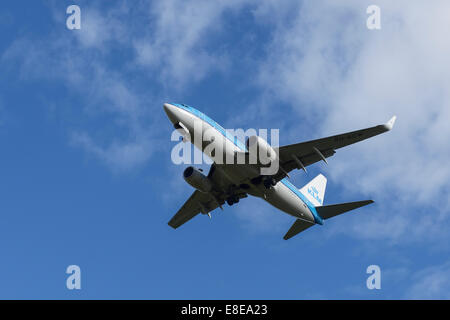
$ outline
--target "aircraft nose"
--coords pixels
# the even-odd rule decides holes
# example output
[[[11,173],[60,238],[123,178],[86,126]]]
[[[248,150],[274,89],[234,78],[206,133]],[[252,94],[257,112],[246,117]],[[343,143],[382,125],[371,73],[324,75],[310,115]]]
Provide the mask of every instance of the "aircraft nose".
[[[173,106],[167,103],[164,103],[163,107],[164,107],[165,112],[168,113],[169,111]]]
[[[174,123],[178,122],[178,120],[176,114],[176,107],[168,103],[164,103],[164,110],[166,113],[169,119],[172,123]]]

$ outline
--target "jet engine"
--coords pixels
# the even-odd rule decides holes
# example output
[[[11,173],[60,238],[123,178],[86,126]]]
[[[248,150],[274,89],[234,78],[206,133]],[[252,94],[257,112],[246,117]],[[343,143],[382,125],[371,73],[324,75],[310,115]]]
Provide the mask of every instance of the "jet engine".
[[[277,154],[273,148],[262,138],[258,136],[250,136],[246,142],[247,149],[250,155],[250,163],[257,163],[261,164],[266,165],[271,163],[277,159]]]
[[[211,191],[212,189],[212,184],[210,180],[198,169],[194,168],[193,166],[189,166],[184,170],[183,175],[184,180],[190,185],[196,189],[202,192],[206,193]]]

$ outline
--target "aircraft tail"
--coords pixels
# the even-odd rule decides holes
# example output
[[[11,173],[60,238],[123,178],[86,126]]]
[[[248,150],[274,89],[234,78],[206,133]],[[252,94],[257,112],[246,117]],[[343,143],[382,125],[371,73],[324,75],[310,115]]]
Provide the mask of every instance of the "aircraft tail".
[[[324,206],[316,206],[315,208],[317,212],[322,219],[328,219],[341,214],[358,208],[372,203],[375,202],[372,200],[366,200],[362,201],[352,202],[330,205]]]
[[[324,198],[327,181],[326,177],[321,174],[319,174],[312,180],[302,188],[301,187],[300,191],[314,206],[322,206]]]
[[[370,204],[374,202],[373,200],[365,200],[363,201],[351,202],[331,205],[323,206],[316,206],[315,209],[319,215],[323,219],[328,219],[349,211],[353,210],[366,205]],[[287,240],[314,225],[314,223],[306,221],[299,219],[297,219],[286,234],[285,233],[284,239]]]
[[[320,218],[325,220],[341,214],[367,205],[373,203],[373,200],[368,200],[344,203],[323,206],[323,202],[327,181],[326,177],[320,174],[299,190],[314,207],[316,214]],[[314,225],[314,223],[300,219],[297,219],[283,238],[287,240]]]

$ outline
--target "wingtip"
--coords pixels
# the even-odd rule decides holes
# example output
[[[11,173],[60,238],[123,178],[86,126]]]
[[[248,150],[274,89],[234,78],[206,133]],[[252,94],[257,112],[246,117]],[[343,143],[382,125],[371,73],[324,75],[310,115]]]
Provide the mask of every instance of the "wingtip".
[[[168,225],[174,229],[175,229],[179,226],[176,226],[174,222],[170,221],[169,221]]]
[[[397,117],[395,115],[384,125],[387,130],[391,130],[393,127]]]

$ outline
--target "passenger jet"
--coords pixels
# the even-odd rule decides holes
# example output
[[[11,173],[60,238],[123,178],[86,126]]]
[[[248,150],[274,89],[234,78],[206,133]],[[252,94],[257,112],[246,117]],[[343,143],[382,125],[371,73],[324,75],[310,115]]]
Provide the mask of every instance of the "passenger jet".
[[[262,138],[258,136],[252,136],[246,139],[245,144],[232,135],[216,122],[198,110],[185,104],[165,103],[164,109],[169,119],[180,134],[186,143],[192,143],[214,161],[207,175],[203,174],[201,170],[189,165],[182,174],[186,182],[196,189],[190,197],[168,223],[173,228],[179,227],[200,213],[211,216],[210,212],[219,207],[223,210],[225,202],[229,205],[237,204],[239,200],[250,195],[261,198],[278,209],[294,217],[295,221],[283,238],[286,240],[317,224],[322,225],[323,221],[351,210],[373,203],[369,200],[327,205],[323,203],[327,180],[321,173],[299,190],[289,181],[289,172],[295,169],[301,169],[305,171],[307,166],[320,161],[327,163],[327,158],[335,154],[335,150],[391,130],[397,117],[392,117],[387,123],[364,129],[319,139],[278,147],[272,147]],[[216,156],[208,146],[212,141],[219,147],[214,150],[224,153],[218,158],[236,159],[241,156],[248,160],[253,149],[249,146],[256,145],[259,151],[264,150],[272,161],[278,161],[277,171],[271,175],[261,174],[262,161],[240,163],[236,161],[218,161]],[[203,135],[208,131],[212,139],[191,139],[197,134]],[[194,128],[200,128],[201,132],[195,132]]]

